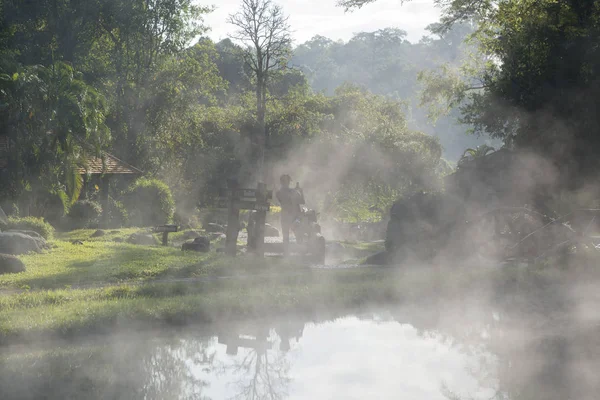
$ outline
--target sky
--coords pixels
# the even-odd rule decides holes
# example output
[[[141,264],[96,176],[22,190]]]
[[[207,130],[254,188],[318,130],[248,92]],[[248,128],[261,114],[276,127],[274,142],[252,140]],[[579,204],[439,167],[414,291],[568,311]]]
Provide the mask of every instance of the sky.
[[[355,33],[373,31],[389,27],[400,28],[408,32],[407,39],[415,43],[426,33],[425,28],[431,23],[436,22],[439,18],[440,10],[434,6],[433,0],[412,0],[401,5],[401,0],[379,0],[356,11],[345,13],[343,8],[336,6],[337,0],[272,0],[281,6],[289,17],[294,43],[298,45],[310,39],[316,35],[324,36],[334,40],[340,39],[347,42]],[[215,6],[216,10],[204,18],[205,22],[212,30],[207,34],[215,41],[227,38],[234,28],[226,22],[228,15],[237,12],[240,6],[240,0],[198,0],[198,4]]]

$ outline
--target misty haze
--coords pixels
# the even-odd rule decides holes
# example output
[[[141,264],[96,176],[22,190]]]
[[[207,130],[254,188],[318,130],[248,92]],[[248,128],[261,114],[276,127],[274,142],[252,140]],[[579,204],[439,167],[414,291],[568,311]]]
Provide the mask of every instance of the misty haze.
[[[600,396],[600,115],[600,2],[576,0],[221,0],[59,0],[31,2],[0,0],[0,399],[236,399],[597,400]]]

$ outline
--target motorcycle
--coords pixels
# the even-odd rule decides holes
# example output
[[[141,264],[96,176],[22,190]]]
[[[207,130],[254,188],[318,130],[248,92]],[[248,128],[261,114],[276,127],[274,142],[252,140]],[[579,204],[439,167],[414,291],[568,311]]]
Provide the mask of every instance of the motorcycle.
[[[315,262],[324,263],[326,249],[324,237],[321,234],[321,227],[318,223],[318,213],[314,210],[302,206],[300,209],[300,213],[296,219],[292,224],[291,229],[296,239],[296,243],[302,246],[305,246],[305,250]]]

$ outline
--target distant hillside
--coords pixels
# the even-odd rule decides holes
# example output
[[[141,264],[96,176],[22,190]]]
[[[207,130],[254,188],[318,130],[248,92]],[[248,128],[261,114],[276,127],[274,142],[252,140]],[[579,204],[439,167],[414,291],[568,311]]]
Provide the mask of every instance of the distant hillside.
[[[423,86],[417,79],[418,71],[434,68],[445,63],[458,64],[465,55],[466,49],[463,40],[473,29],[468,25],[459,25],[442,37],[431,34],[414,44],[406,40],[406,31],[394,28],[389,28],[372,32],[357,33],[349,42],[334,41],[322,36],[317,36],[296,48],[292,60],[292,65],[303,72],[314,90],[332,94],[343,82],[350,82],[363,86],[374,93],[388,96],[406,101],[410,127],[439,138],[444,148],[444,157],[451,161],[457,161],[466,148],[486,143],[485,139],[466,134],[470,126],[457,124],[458,110],[452,110],[450,115],[442,117],[434,124],[427,118],[427,110],[419,107],[419,92]]]

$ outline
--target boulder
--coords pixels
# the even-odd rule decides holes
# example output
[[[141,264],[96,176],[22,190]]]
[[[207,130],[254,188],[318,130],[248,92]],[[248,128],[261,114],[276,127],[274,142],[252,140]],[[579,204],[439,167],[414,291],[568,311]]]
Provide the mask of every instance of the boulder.
[[[45,239],[37,232],[30,230],[29,230],[10,229],[5,232],[15,232],[20,233],[45,241]]]
[[[40,252],[44,249],[49,247],[44,239],[30,236],[19,232],[2,232],[0,235],[0,253],[15,255],[24,254],[31,252]]]
[[[106,236],[106,232],[104,230],[98,229],[90,236],[93,238]]]
[[[143,245],[147,246],[158,245],[159,241],[151,234],[139,233],[132,233],[134,234],[130,235],[127,241],[129,243],[137,245]]]
[[[205,228],[205,231],[209,233],[216,233],[221,232],[219,233],[225,232],[225,227],[221,225],[214,223],[208,223]]]
[[[82,245],[84,244],[83,241],[79,240],[73,240],[71,243],[74,245]]]
[[[184,243],[182,246],[182,251],[210,252],[210,239],[206,237],[201,236],[194,239],[193,241]]]
[[[280,235],[280,233],[278,229],[267,223],[265,225],[265,237],[279,237]]]
[[[24,263],[16,257],[12,255],[6,254],[0,254],[0,274],[15,273],[24,272],[26,269]]]

